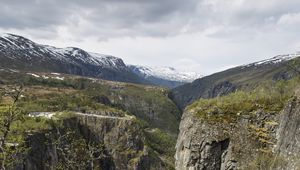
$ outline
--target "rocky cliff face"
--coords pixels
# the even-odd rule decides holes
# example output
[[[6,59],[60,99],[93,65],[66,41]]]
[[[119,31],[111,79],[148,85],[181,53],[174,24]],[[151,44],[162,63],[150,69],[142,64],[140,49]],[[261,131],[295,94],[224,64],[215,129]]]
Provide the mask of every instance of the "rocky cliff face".
[[[165,169],[162,161],[158,158],[150,156],[148,148],[145,143],[145,138],[135,118],[106,116],[106,117],[86,115],[76,115],[78,116],[64,120],[63,125],[63,129],[73,129],[85,139],[90,140],[94,142],[103,144],[105,150],[104,152],[105,156],[94,163],[98,165],[103,169],[112,170],[117,169],[127,170],[152,169]],[[32,147],[21,169],[35,170],[42,169],[51,169],[51,167],[55,166],[59,160],[56,146],[47,144],[47,132],[42,133],[41,132],[33,134],[29,137],[28,144]]]
[[[177,142],[175,160],[176,158],[176,169],[181,170],[218,170],[251,169],[296,169],[300,167],[299,161],[300,145],[299,141],[300,135],[300,98],[298,96],[293,98],[281,112],[269,112],[260,110],[247,114],[240,115],[240,113],[230,117],[223,117],[217,113],[204,117],[200,117],[190,109],[184,112],[180,125],[180,131]]]
[[[171,93],[171,97],[176,104],[179,108],[183,109],[188,105],[197,100],[201,98],[212,98],[220,96],[226,95],[233,92],[238,89],[236,84],[234,84],[231,82],[227,80],[220,82],[216,82],[216,83],[209,80],[209,77],[204,77],[206,78],[196,80],[200,82],[198,84],[194,83],[190,84],[186,84],[177,88],[173,89]]]
[[[287,106],[284,110],[283,113],[280,118],[280,125],[277,131],[277,141],[275,149],[276,152],[286,158],[288,162],[287,169],[295,169],[300,168],[300,114],[300,101],[299,97],[297,97],[292,100]]]

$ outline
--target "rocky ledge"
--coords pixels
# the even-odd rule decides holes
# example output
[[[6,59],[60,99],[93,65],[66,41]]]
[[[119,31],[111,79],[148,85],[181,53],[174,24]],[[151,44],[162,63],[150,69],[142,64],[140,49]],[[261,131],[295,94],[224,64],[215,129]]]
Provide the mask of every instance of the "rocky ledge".
[[[291,99],[281,112],[267,112],[260,109],[250,113],[236,114],[234,119],[228,119],[228,116],[217,120],[218,112],[205,118],[199,116],[190,109],[184,112],[180,126],[180,132],[178,138],[176,147],[175,164],[177,170],[224,170],[247,169],[296,169],[300,167],[300,161],[299,163],[300,153],[300,101],[299,94]]]

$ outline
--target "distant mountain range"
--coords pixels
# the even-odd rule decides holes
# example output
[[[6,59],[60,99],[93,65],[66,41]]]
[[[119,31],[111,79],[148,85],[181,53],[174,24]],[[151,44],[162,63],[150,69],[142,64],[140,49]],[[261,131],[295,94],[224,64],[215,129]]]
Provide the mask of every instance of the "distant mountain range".
[[[38,44],[24,37],[12,34],[0,34],[0,61],[1,59],[0,67],[27,71],[48,72],[54,72],[84,76],[94,77],[108,80],[157,85],[172,88],[190,81],[197,78],[198,74],[192,73],[187,74],[179,72],[174,69],[168,68],[163,68],[155,67],[155,69],[149,67],[135,66],[131,65],[127,66],[122,59],[113,56],[87,52],[79,48],[72,47],[64,48],[58,48],[46,45]]]
[[[188,105],[197,100],[201,98],[211,98],[228,94],[235,91],[239,89],[251,89],[256,86],[266,81],[287,80],[300,73],[299,68],[300,52],[295,54],[279,55],[269,59],[240,66],[223,71],[207,76],[197,79],[191,83],[188,83],[181,86],[177,87],[172,90],[172,95],[173,99],[178,106],[183,109]]]
[[[172,88],[177,86],[182,85],[188,82],[191,82],[196,79],[202,77],[201,75],[194,72],[183,72],[179,71],[174,68],[170,67],[151,67],[145,66],[129,65],[129,67],[133,73],[137,74],[140,77],[147,80],[148,81],[153,83],[156,85],[161,85]]]

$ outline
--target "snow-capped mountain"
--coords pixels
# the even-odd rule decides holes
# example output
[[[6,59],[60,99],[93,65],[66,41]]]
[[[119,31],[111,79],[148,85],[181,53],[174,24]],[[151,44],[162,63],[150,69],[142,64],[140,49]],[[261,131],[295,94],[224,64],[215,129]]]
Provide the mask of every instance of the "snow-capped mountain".
[[[177,104],[182,109],[186,106],[192,103],[192,102],[201,98],[212,98],[218,96],[225,95],[238,90],[243,89],[249,89],[254,88],[266,82],[275,82],[281,80],[285,81],[291,79],[295,77],[299,77],[300,69],[300,53],[296,53],[294,54],[280,55],[264,60],[231,68],[214,74],[197,79],[191,83],[187,83],[172,90],[171,94],[174,100]]]
[[[202,77],[201,75],[194,72],[183,72],[171,67],[151,67],[147,66],[129,65],[129,67],[132,71],[133,72],[139,76],[157,85],[163,85],[172,88],[181,85],[185,83],[191,82],[196,79]]]
[[[38,44],[21,36],[10,34],[2,34],[0,37],[0,57],[1,61],[0,66],[2,67],[23,70],[50,72],[55,72],[87,76],[96,77],[111,80],[140,83],[143,82],[138,76],[131,72],[124,63],[122,59],[108,55],[92,53],[87,52],[79,48],[72,47],[64,48],[58,48],[46,45]]]
[[[35,72],[53,72],[86,76],[100,78],[108,80],[128,82],[159,85],[172,88],[185,83],[190,82],[197,78],[202,77],[198,74],[189,72],[181,72],[173,68],[167,67],[153,67],[137,66],[131,65],[127,66],[122,59],[109,55],[88,52],[76,47],[59,48],[47,45],[39,44],[21,36],[10,34],[0,34],[0,67],[5,68],[28,71]]]
[[[185,82],[191,82],[196,79],[203,77],[199,74],[194,72],[183,72],[171,67],[152,67],[146,66],[130,65],[130,66],[134,72],[145,77],[155,77],[172,81]]]
[[[14,54],[22,51],[26,58],[30,60],[32,56],[36,56],[37,55],[43,57],[47,54],[54,59],[63,61],[68,62],[75,63],[79,61],[83,63],[104,67],[113,68],[119,69],[121,67],[125,67],[125,65],[122,60],[122,59],[115,57],[107,55],[100,54],[94,53],[90,53],[78,48],[72,47],[62,48],[58,48],[51,46],[38,44],[31,41],[23,37],[11,34],[2,34],[0,37],[0,46],[1,52],[10,53]],[[11,55],[10,57],[14,58],[15,56]]]
[[[294,54],[278,55],[269,59],[262,60],[257,62],[252,63],[243,65],[239,67],[245,68],[250,67],[254,67],[268,65],[276,64],[287,61],[291,60],[295,58],[300,57],[300,53],[299,52]]]

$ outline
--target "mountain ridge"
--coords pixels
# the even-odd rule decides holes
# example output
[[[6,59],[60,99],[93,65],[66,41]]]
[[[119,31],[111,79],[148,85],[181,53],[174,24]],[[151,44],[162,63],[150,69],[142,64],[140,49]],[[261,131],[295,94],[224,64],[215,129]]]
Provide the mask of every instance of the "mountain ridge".
[[[172,67],[164,66],[159,67],[159,66],[154,67],[152,66],[133,65],[128,65],[131,67],[133,67],[133,69],[139,69],[136,71],[140,71],[145,77],[151,76],[169,80],[173,81],[184,82],[191,82],[196,79],[202,77],[202,75],[198,74],[195,72],[180,71]]]
[[[190,76],[184,73],[177,71],[169,71],[173,69],[163,69],[166,67],[155,67],[157,71],[153,74],[151,74],[151,78],[143,76],[134,70],[132,69],[133,65],[128,65],[120,58],[110,55],[88,52],[80,48],[74,47],[59,48],[52,46],[40,44],[34,42],[24,37],[17,35],[5,33],[0,35],[0,58],[2,62],[0,65],[2,67],[30,71],[55,72],[100,78],[108,80],[145,84],[150,84],[172,88],[190,81],[196,78],[196,74]],[[151,68],[149,67],[139,66],[142,68]]]
[[[174,88],[176,87],[192,81],[200,77],[202,77],[201,75],[194,72],[187,72],[176,70],[175,68],[169,67],[164,66],[160,67],[143,66],[139,65],[129,65],[128,67],[136,74],[140,77],[149,81],[155,84],[156,85],[161,85],[166,86],[170,88]]]
[[[211,98],[228,94],[237,90],[242,89],[250,89],[266,81],[286,80],[290,79],[298,73],[299,63],[293,63],[293,61],[299,61],[300,53],[294,53],[296,54],[279,55],[272,58],[235,67],[206,76],[196,80],[191,83],[188,83],[181,86],[177,87],[172,90],[171,95],[176,104],[182,109],[196,100],[203,98]]]

